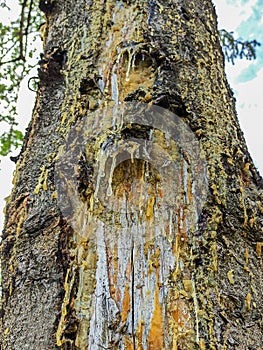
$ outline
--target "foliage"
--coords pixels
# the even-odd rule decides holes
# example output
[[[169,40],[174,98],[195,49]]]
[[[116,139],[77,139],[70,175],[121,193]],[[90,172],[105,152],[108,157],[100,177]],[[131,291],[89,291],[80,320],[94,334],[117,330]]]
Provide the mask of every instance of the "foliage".
[[[227,60],[233,64],[235,63],[235,60],[239,58],[242,59],[244,58],[249,60],[256,59],[256,47],[262,45],[256,40],[250,40],[252,41],[247,40],[243,41],[242,39],[235,39],[234,36],[233,32],[229,32],[224,29],[223,29],[219,31],[220,37],[221,46],[222,46],[224,54]]]
[[[39,34],[40,25],[43,20],[39,10],[39,0],[18,0],[21,10],[19,18],[6,25],[0,22],[0,100],[1,104],[0,115],[0,126],[4,126],[5,132],[1,134],[0,149],[0,155],[5,156],[13,149],[21,145],[23,137],[22,133],[16,129],[17,124],[16,117],[17,117],[16,104],[20,82],[30,71],[35,63],[30,63],[28,59],[33,57],[36,50],[34,47],[34,42]],[[250,60],[256,58],[256,47],[260,45],[256,40],[248,41],[243,41],[239,39],[235,39],[232,32],[228,32],[224,29],[220,31],[220,39],[226,59],[232,63],[238,58],[245,58]],[[0,0],[0,8],[6,9],[10,10],[5,0]],[[37,62],[36,58],[33,62]]]
[[[21,10],[19,18],[7,24],[0,22],[0,101],[1,105],[0,114],[0,122],[1,130],[6,130],[1,134],[0,147],[0,155],[7,155],[12,149],[20,146],[22,142],[23,136],[21,132],[17,129],[17,118],[16,103],[21,80],[29,73],[33,66],[29,59],[33,57],[35,52],[34,43],[39,35],[39,28],[42,18],[38,9],[38,0],[19,0],[18,2]],[[2,0],[0,3],[0,9],[10,10],[6,2]]]

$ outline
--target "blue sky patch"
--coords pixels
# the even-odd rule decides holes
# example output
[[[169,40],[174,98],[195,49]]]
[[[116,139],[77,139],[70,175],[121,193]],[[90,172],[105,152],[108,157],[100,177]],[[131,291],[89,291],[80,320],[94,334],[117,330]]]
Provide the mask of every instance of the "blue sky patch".
[[[258,72],[263,66],[263,20],[262,22],[263,13],[262,0],[258,0],[256,4],[252,9],[253,13],[246,21],[242,21],[238,27],[236,31],[238,36],[239,37],[244,40],[251,40],[255,39],[262,44],[261,46],[256,48],[256,60],[251,63],[248,67],[241,71],[240,75],[236,78],[237,82],[246,82],[256,78]],[[242,4],[246,3],[250,0],[242,0]]]

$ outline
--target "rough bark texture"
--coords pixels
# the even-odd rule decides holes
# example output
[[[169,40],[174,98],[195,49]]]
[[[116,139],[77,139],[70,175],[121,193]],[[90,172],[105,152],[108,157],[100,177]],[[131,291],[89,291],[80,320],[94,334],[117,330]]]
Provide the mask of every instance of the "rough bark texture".
[[[40,2],[47,19],[44,36],[45,54],[39,69],[40,82],[36,104],[14,179],[14,189],[7,203],[2,250],[3,287],[2,316],[2,349],[182,349],[251,349],[262,349],[262,247],[263,191],[262,180],[255,169],[247,149],[236,117],[233,97],[225,77],[223,58],[218,39],[214,9],[210,1],[166,1],[55,0]],[[157,105],[177,114],[196,136],[200,145],[202,158],[207,167],[208,194],[201,213],[197,210],[195,181],[186,156],[173,140],[166,141],[165,131],[129,123],[121,128],[107,127],[108,115],[98,112],[106,108],[115,109],[124,101],[138,101],[150,105]],[[113,156],[108,167],[108,184],[103,183],[102,167],[107,146],[136,138],[150,141],[153,136],[156,146],[155,158],[161,157],[160,148],[174,160],[180,159],[179,173],[184,180],[180,181],[168,176],[165,184],[155,167],[134,155],[135,148],[126,151],[130,156],[117,164]],[[79,151],[78,129],[83,130],[84,122],[87,142],[83,153]],[[113,194],[115,199],[103,204],[103,198]],[[64,187],[65,198],[61,198],[61,182]],[[74,181],[78,178],[78,199]],[[176,189],[177,181],[182,185],[181,190]],[[199,214],[198,220],[191,222]]]

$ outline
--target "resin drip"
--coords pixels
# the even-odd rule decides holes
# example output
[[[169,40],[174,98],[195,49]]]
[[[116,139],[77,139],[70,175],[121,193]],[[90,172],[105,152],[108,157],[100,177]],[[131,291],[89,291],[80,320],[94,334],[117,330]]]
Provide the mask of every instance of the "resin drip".
[[[189,288],[190,283],[194,286],[191,268],[193,258],[191,248],[193,234],[196,230],[197,207],[194,199],[192,170],[189,162],[176,143],[168,125],[163,129],[163,120],[156,126],[141,123],[132,135],[143,134],[142,139],[136,139],[128,133],[133,130],[132,114],[129,121],[121,108],[123,101],[142,101],[146,105],[151,102],[154,82],[157,73],[151,54],[150,44],[145,44],[141,23],[147,23],[147,15],[137,6],[115,3],[106,8],[105,23],[111,23],[103,33],[107,38],[105,47],[100,48],[96,66],[100,77],[94,98],[100,98],[92,107],[95,112],[85,119],[84,140],[88,140],[85,152],[87,163],[94,165],[92,189],[87,200],[74,205],[74,244],[76,257],[67,275],[63,307],[64,313],[61,318],[57,334],[58,344],[63,344],[66,332],[67,310],[72,295],[71,303],[78,322],[75,345],[81,350],[120,349],[193,349],[198,340],[193,331],[198,311],[197,302],[193,303],[195,287]]]

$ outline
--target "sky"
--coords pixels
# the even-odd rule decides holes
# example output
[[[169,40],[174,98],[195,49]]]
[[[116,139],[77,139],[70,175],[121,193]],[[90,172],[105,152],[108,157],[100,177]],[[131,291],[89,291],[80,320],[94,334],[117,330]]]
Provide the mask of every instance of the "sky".
[[[236,105],[239,121],[244,134],[251,154],[255,164],[263,175],[263,138],[262,134],[263,126],[263,100],[262,91],[263,83],[263,11],[262,0],[213,0],[218,16],[218,28],[234,32],[236,36],[248,40],[256,39],[262,43],[262,46],[257,48],[257,59],[252,61],[242,60],[237,61],[234,66],[230,63],[226,63],[226,70],[229,82],[237,100]],[[27,78],[23,80],[21,85],[18,103],[18,121],[20,130],[24,130],[27,126],[29,122],[34,104],[34,94],[27,89]],[[14,164],[7,157],[1,160],[0,169],[0,232],[3,225],[4,217],[2,213],[5,203],[4,198],[10,194],[12,186],[12,176],[14,169]],[[30,76],[35,76],[37,72],[31,72]],[[17,155],[20,151],[15,151],[13,155]]]
[[[234,32],[236,36],[247,40],[251,40],[255,39],[262,43],[261,47],[257,47],[257,56],[256,60],[249,61],[244,59],[236,61],[235,65],[227,64],[226,69],[228,79],[237,99],[236,104],[237,111],[240,124],[245,136],[250,153],[259,171],[263,176],[263,139],[262,135],[263,125],[263,95],[262,90],[263,86],[263,5],[262,0],[213,0],[215,5],[218,16],[218,27]]]

